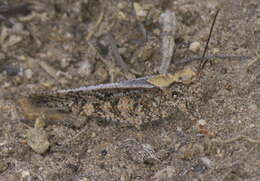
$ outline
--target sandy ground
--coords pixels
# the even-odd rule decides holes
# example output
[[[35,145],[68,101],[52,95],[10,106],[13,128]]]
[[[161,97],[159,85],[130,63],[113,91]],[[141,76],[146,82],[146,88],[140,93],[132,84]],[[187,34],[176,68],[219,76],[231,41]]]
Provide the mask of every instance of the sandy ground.
[[[176,0],[172,2],[165,0],[139,0],[133,5],[130,1],[118,0],[109,1],[83,0],[74,1],[64,0],[49,1],[41,0],[34,1],[31,5],[22,5],[20,0],[1,1],[0,12],[0,47],[0,181],[64,180],[68,181],[107,180],[153,180],[157,181],[172,180],[239,180],[255,181],[260,180],[260,59],[259,55],[260,35],[260,0]],[[89,120],[83,124],[78,118],[62,119],[58,116],[53,121],[49,115],[44,117],[37,113],[30,117],[20,110],[24,105],[19,103],[20,98],[39,90],[51,90],[120,81],[157,74],[161,63],[162,24],[159,23],[160,15],[168,10],[175,12],[178,28],[175,37],[176,50],[169,73],[186,67],[173,64],[180,59],[202,55],[212,21],[218,7],[220,10],[206,55],[213,57],[203,70],[199,79],[177,91],[177,95],[183,101],[173,114],[172,119],[149,125],[138,129],[134,126],[126,126],[119,124],[102,124],[95,120]],[[107,45],[106,37],[107,33],[113,38],[112,45]],[[189,47],[194,42],[200,43],[198,51]],[[199,63],[194,61],[187,66],[197,68]],[[114,49],[122,59],[123,65],[118,56],[111,56]],[[223,56],[239,56],[224,59]],[[214,57],[221,55],[222,59]]]

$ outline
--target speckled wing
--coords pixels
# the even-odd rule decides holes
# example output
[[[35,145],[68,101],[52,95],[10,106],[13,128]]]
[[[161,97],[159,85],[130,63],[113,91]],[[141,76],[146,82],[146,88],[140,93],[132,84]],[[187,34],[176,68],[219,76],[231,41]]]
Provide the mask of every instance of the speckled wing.
[[[71,112],[74,105],[82,106],[87,103],[93,103],[97,102],[110,101],[111,99],[130,95],[137,94],[142,94],[147,91],[151,91],[155,89],[160,89],[147,81],[151,77],[145,77],[143,78],[135,79],[133,80],[115,83],[102,84],[90,86],[85,86],[77,88],[61,89],[56,91],[46,92],[35,93],[28,96],[29,101],[34,105],[38,107],[47,107],[58,111],[67,112]]]

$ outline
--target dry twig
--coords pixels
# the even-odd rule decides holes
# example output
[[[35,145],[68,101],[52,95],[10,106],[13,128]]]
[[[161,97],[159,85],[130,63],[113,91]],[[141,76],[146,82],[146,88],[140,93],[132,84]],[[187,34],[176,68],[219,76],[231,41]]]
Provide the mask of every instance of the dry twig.
[[[163,74],[167,73],[169,68],[174,51],[175,43],[175,35],[177,28],[177,21],[175,15],[175,13],[170,11],[167,11],[161,15],[160,18],[160,22],[162,25],[162,45],[161,49],[162,55],[162,60],[161,65],[159,69],[159,73],[162,74]]]
[[[87,41],[89,41],[95,33],[97,30],[97,29],[101,23],[103,19],[104,15],[104,11],[101,11],[100,15],[96,23],[92,29],[88,34],[86,38]]]

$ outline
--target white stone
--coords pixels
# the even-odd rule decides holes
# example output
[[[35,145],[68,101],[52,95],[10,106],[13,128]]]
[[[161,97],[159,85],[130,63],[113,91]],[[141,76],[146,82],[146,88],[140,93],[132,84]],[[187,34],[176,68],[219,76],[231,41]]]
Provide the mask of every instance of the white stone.
[[[206,120],[201,119],[201,120],[198,121],[198,125],[205,126],[207,124]]]
[[[201,49],[201,45],[198,41],[194,41],[196,42],[191,43],[189,49],[191,51],[195,53],[196,53]]]
[[[25,76],[27,79],[31,79],[33,75],[33,73],[31,69],[26,69],[24,72]]]
[[[144,10],[142,6],[138,3],[135,3],[133,4],[137,17],[145,17],[147,15],[147,11]]]

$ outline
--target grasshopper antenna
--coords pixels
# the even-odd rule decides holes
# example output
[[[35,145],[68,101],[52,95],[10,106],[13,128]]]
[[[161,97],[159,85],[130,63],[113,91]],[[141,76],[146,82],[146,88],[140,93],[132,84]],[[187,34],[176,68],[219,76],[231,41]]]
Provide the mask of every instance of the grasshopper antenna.
[[[205,60],[205,56],[208,48],[209,43],[213,30],[218,14],[219,13],[220,9],[218,9],[214,17],[213,22],[211,26],[210,32],[208,37],[206,45],[204,49],[204,51],[202,57],[202,61],[199,67],[198,71],[198,75],[200,75],[201,70],[204,68],[209,59],[207,57]]]

